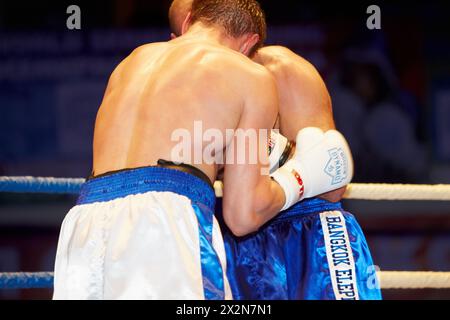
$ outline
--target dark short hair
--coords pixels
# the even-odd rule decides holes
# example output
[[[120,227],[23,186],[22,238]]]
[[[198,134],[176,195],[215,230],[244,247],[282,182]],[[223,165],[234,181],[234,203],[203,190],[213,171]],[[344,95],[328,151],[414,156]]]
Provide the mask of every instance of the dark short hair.
[[[213,24],[223,27],[229,36],[237,38],[246,34],[258,34],[260,39],[258,43],[253,47],[251,54],[253,55],[258,49],[262,47],[266,39],[267,33],[267,29],[264,11],[256,0],[193,0],[191,22],[194,23],[198,21],[209,25]]]

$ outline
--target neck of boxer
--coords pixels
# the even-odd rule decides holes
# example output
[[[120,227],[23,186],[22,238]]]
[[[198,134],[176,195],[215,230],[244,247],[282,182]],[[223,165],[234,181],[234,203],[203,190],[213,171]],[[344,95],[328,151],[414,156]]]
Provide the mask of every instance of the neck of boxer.
[[[197,22],[189,27],[188,31],[178,38],[176,39],[183,40],[189,40],[196,39],[194,40],[204,41],[213,44],[227,47],[235,51],[240,52],[240,49],[243,45],[247,38],[244,36],[238,38],[234,38],[228,35],[225,30],[219,26],[209,26],[201,22]]]

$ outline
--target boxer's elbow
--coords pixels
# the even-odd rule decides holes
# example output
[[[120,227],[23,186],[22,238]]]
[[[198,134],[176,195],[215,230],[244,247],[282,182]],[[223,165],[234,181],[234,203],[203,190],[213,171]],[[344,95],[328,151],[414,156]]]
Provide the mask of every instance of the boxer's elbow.
[[[240,205],[239,209],[232,210],[227,212],[224,207],[224,220],[228,227],[234,235],[238,237],[242,237],[258,231],[268,220],[268,217],[274,216],[268,214],[269,211],[273,211],[273,209],[269,203],[265,204],[264,201],[259,201],[247,209],[242,209],[245,207]]]
[[[250,210],[242,210],[242,206],[240,209],[228,209],[224,208],[223,216],[226,224],[235,237],[242,237],[248,235],[257,231],[260,226],[256,218],[256,214]]]
[[[232,233],[235,237],[244,237],[257,231],[259,229],[255,228],[252,228],[247,225],[240,224],[229,226],[229,228]]]
[[[252,219],[239,218],[241,219],[231,219],[227,221],[227,219],[225,219],[225,221],[228,227],[235,237],[243,237],[255,232],[259,229],[258,225],[252,221],[250,220]]]

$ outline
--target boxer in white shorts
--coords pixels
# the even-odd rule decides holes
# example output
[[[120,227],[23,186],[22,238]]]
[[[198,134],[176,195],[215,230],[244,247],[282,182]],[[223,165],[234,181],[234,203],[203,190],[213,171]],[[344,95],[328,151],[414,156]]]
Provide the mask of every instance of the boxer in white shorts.
[[[55,265],[54,299],[231,299],[227,281],[223,241],[213,214],[215,199],[212,183],[223,164],[219,163],[196,162],[186,153],[174,159],[173,152],[179,141],[173,141],[173,133],[182,128],[194,137],[194,123],[200,122],[205,130],[218,129],[226,140],[213,142],[214,153],[225,154],[236,138],[225,135],[227,129],[270,129],[275,121],[277,112],[275,83],[268,72],[248,59],[264,42],[266,25],[263,12],[254,0],[229,0],[221,2],[204,0],[194,3],[195,9],[184,24],[183,36],[170,42],[148,44],[137,49],[118,66],[111,76],[95,125],[93,171],[92,176],[83,187],[77,204],[66,216],[61,229]],[[233,195],[225,206],[226,218],[231,229],[237,234],[245,234],[253,231],[273,217],[283,206],[285,198],[282,188],[267,175],[261,175],[263,164],[269,161],[263,157],[255,164],[225,164],[226,194],[242,193],[248,195],[238,202]],[[189,147],[201,154],[211,145],[211,141],[193,141]],[[267,140],[260,140],[259,149],[267,149]],[[177,165],[169,161],[186,164]]]

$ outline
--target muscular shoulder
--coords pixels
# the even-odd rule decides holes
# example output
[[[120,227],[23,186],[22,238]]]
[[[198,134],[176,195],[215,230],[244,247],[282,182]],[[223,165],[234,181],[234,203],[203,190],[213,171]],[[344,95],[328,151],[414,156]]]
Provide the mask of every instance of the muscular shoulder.
[[[240,54],[236,54],[232,59],[234,66],[233,70],[238,73],[239,78],[242,81],[239,81],[238,85],[245,90],[258,90],[260,95],[264,95],[267,93],[271,93],[275,90],[276,92],[276,84],[275,79],[272,73],[265,67]]]
[[[230,50],[222,50],[220,47],[218,50],[210,49],[203,60],[201,64],[218,72],[226,79],[228,87],[232,88],[242,96],[246,102],[245,105],[258,105],[259,112],[265,112],[272,113],[277,107],[278,98],[276,81],[273,75],[268,69],[245,56],[237,52]],[[272,110],[263,110],[266,108],[275,108]]]
[[[256,88],[266,88],[276,87],[274,78],[271,72],[265,67],[238,53],[231,50],[226,50],[210,48],[207,48],[198,64],[201,69],[210,72],[214,75],[220,75],[220,78],[227,79],[228,86],[234,87],[239,91],[247,92]]]
[[[246,69],[246,77],[242,77],[245,81],[239,84],[245,95],[247,103],[251,106],[251,113],[255,112],[264,118],[275,120],[278,113],[278,93],[276,80],[271,72],[267,68],[255,63],[249,63],[242,69]],[[273,122],[271,124],[273,127]]]
[[[168,42],[156,42],[154,43],[150,43],[142,45],[134,49],[130,55],[128,56],[131,58],[138,58],[141,56],[149,54],[153,54],[155,50],[162,49],[168,46]]]
[[[322,77],[316,68],[308,61],[285,47],[279,46],[271,46],[263,48],[260,50],[258,59],[273,75],[276,79],[278,85],[283,85],[288,87],[292,86],[307,89],[310,94],[328,96],[328,90]]]
[[[286,48],[277,46],[264,48],[259,53],[259,61],[272,73],[276,80],[280,99],[280,113],[287,115],[286,123],[290,124],[291,119],[298,119],[297,124],[290,126],[294,129],[288,135],[294,138],[299,126],[303,127],[312,125],[327,129],[334,127],[332,116],[332,105],[331,98],[325,83],[321,76],[314,66],[305,59]]]
[[[276,75],[296,74],[299,77],[320,78],[319,72],[317,70],[309,61],[285,47],[279,46],[270,46],[261,49],[258,51],[259,61],[263,65]]]
[[[246,76],[259,78],[262,77],[269,77],[270,75],[267,69],[243,55],[237,52],[227,48],[207,47],[205,50],[205,56],[202,63],[206,64],[206,63],[210,66],[215,66],[221,69],[222,72],[235,72],[240,74],[241,76],[246,77]]]
[[[120,62],[111,75],[111,79],[114,79],[122,75],[123,71],[132,65],[137,64],[141,61],[146,61],[145,57],[146,57],[154,53],[156,49],[160,48],[162,49],[167,43],[149,43],[151,44],[146,44],[136,48],[124,59]]]

